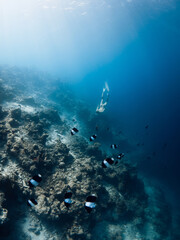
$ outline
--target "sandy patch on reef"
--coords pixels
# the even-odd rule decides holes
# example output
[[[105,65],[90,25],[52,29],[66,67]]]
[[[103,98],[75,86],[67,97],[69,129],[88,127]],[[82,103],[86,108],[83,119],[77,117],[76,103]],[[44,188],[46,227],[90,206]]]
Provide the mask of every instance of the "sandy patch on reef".
[[[61,237],[60,235],[55,233],[51,228],[51,230],[40,221],[35,215],[30,212],[29,212],[26,217],[22,220],[21,221],[20,228],[21,226],[22,231],[28,239],[33,240],[47,240],[45,239],[53,240],[57,240],[61,239]]]
[[[23,105],[16,102],[7,102],[2,105],[4,109],[10,110],[11,109],[21,108],[21,110],[27,113],[31,114],[35,114],[40,108],[36,108],[28,105]]]

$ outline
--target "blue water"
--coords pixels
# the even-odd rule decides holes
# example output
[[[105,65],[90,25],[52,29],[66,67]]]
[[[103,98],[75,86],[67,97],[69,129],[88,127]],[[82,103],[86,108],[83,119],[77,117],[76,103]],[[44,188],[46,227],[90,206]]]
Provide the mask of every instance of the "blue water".
[[[179,185],[180,179],[179,168],[180,130],[180,70],[179,66],[180,54],[180,2],[175,0],[163,1],[154,0],[140,1],[131,0],[95,1],[56,1],[47,1],[1,0],[0,5],[0,64],[7,64],[20,66],[33,67],[59,77],[61,79],[70,83],[78,97],[83,99],[95,109],[100,100],[102,89],[106,80],[109,84],[110,90],[110,99],[106,113],[111,118],[111,124],[124,133],[127,138],[134,143],[142,143],[142,153],[137,160],[139,172],[153,179],[157,179],[173,191],[176,197],[180,197]],[[148,129],[144,128],[149,125]]]
[[[180,168],[179,155],[180,142],[179,140],[180,128],[179,124],[180,120],[180,70],[179,66],[180,54],[180,49],[179,45],[180,39],[180,4],[178,3],[175,8],[164,12],[146,22],[138,31],[138,36],[131,41],[110,63],[106,64],[92,72],[77,86],[83,90],[83,97],[90,99],[89,88],[94,97],[97,92],[96,100],[100,94],[96,89],[103,85],[104,80],[108,80],[111,90],[111,94],[108,112],[113,122],[113,126],[116,125],[118,129],[126,133],[128,137],[132,138],[139,143],[145,144],[141,148],[144,153],[137,159],[140,172],[153,179],[159,180],[170,189],[175,192],[175,197],[180,199],[180,192],[179,188],[180,176],[179,172]],[[145,128],[146,124],[150,127],[146,130]]]

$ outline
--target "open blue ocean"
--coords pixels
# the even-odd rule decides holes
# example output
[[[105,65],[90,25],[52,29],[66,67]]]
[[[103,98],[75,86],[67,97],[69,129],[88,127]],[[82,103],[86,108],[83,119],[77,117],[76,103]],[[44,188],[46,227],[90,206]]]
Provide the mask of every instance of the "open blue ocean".
[[[3,220],[1,208],[9,211],[8,221],[0,220],[0,239],[7,240],[85,239],[144,240],[180,240],[180,138],[180,1],[176,0],[48,0],[0,0],[0,133],[0,175],[0,216]],[[22,189],[17,176],[12,179],[7,177],[12,173],[9,169],[17,167],[17,174],[25,181],[42,171],[44,185],[37,187],[38,191]],[[98,198],[96,212],[88,216],[84,212],[78,213],[83,198],[95,192]],[[104,172],[97,164],[107,157],[115,156],[121,152],[125,154],[119,166]],[[60,204],[69,185],[75,200],[68,213]],[[37,200],[39,209],[31,210],[22,207],[27,198]],[[21,209],[18,213],[10,208],[13,197]],[[97,114],[96,110],[102,99],[107,102],[103,111]],[[78,130],[77,136],[68,136],[67,132],[75,126]],[[97,134],[97,142],[92,145],[87,138],[93,134]],[[24,145],[16,153],[16,140],[21,138]],[[17,117],[12,124],[13,112],[21,108],[21,114]],[[27,164],[21,154],[39,162]],[[58,185],[53,194],[53,182],[58,178],[63,191]],[[15,213],[19,215],[17,222],[18,233],[16,232],[14,219]],[[102,98],[103,88],[109,93],[108,99]],[[143,207],[133,215],[133,209],[137,209],[141,202]],[[52,108],[56,113],[40,113]],[[32,149],[29,142],[34,144],[31,152],[26,153],[25,149]],[[109,147],[113,144],[119,146],[114,151]],[[29,134],[28,129],[38,127]],[[128,202],[126,207],[118,201]],[[136,194],[137,204],[132,199]],[[77,187],[85,185],[85,190]],[[111,211],[113,205],[117,212]],[[123,176],[125,170],[130,173]],[[41,158],[46,162],[41,165]],[[18,194],[10,193],[17,190]],[[63,163],[57,162],[62,158]],[[62,213],[64,220],[59,217]],[[87,160],[83,160],[83,153]],[[105,212],[104,216],[98,212]],[[77,175],[76,168],[80,169]],[[35,132],[40,138],[35,137]],[[43,200],[47,203],[44,207]],[[85,178],[89,174],[91,178]],[[10,228],[10,234],[6,229]],[[44,136],[43,141],[40,136]],[[34,220],[34,225],[30,225]]]

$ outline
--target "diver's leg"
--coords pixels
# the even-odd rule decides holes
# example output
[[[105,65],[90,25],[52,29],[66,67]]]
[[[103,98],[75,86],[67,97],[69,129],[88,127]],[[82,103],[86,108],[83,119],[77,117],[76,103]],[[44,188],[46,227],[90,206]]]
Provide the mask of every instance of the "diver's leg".
[[[107,93],[107,101],[106,101],[108,104],[109,97],[109,93]]]
[[[108,92],[109,92],[109,87],[106,81],[105,83],[105,87]]]
[[[106,89],[104,87],[103,89],[101,99],[105,98],[104,97],[104,94]]]

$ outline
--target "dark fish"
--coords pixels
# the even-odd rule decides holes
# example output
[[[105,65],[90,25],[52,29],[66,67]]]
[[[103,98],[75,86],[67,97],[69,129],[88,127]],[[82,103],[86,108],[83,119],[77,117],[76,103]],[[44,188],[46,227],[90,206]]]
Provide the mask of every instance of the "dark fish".
[[[114,144],[113,145],[112,143],[111,148],[114,149],[118,148],[118,145]]]
[[[72,192],[69,190],[65,193],[64,198],[64,203],[67,208],[69,208],[72,203],[71,196],[72,198]]]
[[[162,147],[163,149],[167,148],[167,143],[164,143]]]
[[[120,153],[117,157],[117,161],[116,159],[114,165],[117,165],[119,163],[119,159],[120,161],[124,156],[125,154],[124,153]]]
[[[72,127],[71,134],[71,135],[75,135],[79,130],[78,129],[74,127],[73,129]]]
[[[149,127],[149,125],[147,125],[146,124],[145,129],[148,129]]]
[[[94,141],[97,137],[96,133],[94,136],[93,134],[90,138],[90,141]]]
[[[97,132],[98,130],[98,126],[97,125],[95,129],[96,129]]]
[[[114,162],[114,158],[107,158],[102,161],[102,166],[103,168],[107,168],[111,166]]]
[[[39,173],[38,175],[33,176],[31,180],[30,178],[29,185],[30,188],[38,186],[39,184],[42,180],[42,177]]]
[[[125,154],[124,153],[120,153],[119,155],[118,153],[117,159],[122,159],[123,158]]]
[[[96,204],[95,204],[97,197],[93,194],[89,196],[86,198],[86,201],[84,205],[85,208],[88,213],[91,213],[92,210],[94,210],[92,209],[96,207]]]
[[[36,200],[32,198],[28,200],[27,201],[27,205],[31,207],[33,207],[38,204]]]

